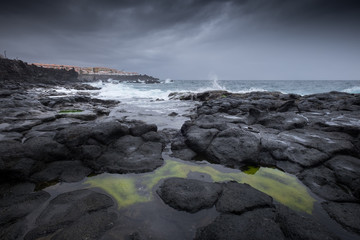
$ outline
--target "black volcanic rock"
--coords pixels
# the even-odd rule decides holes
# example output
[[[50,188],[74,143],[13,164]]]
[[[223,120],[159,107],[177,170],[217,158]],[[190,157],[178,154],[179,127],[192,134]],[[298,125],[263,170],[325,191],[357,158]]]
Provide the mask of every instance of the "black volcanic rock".
[[[101,80],[105,81],[109,79],[112,79],[118,81],[123,81],[135,83],[145,83],[147,84],[160,83],[159,79],[151,76],[145,75],[116,75],[96,74],[80,74],[78,78],[79,78],[79,80],[88,82],[91,81],[97,81]]]
[[[272,201],[271,197],[253,188],[247,184],[240,184],[236,182],[230,182],[223,184],[223,190],[221,195],[216,204],[217,211],[225,213],[241,214],[242,213],[256,208],[260,208],[273,207]]]
[[[348,229],[359,234],[360,232],[360,204],[358,203],[343,203],[327,202],[323,202],[322,205],[329,215],[336,221]]]
[[[50,197],[49,193],[42,191],[33,193],[16,195],[9,198],[0,199],[0,208],[1,212],[0,219],[0,226],[6,223],[13,222],[18,219],[22,218],[28,215],[33,209],[38,207],[46,201]]]
[[[204,227],[197,230],[195,239],[200,240],[214,240],[237,239],[250,239],[254,240],[271,239],[277,240],[282,239],[286,239],[279,226],[275,221],[276,214],[274,209],[266,208],[264,209],[258,209],[251,211],[245,213],[241,215],[226,214],[222,214],[217,218],[210,224]]]
[[[306,239],[317,240],[324,240],[322,239],[333,240],[340,238],[336,236],[310,216],[308,215],[302,215],[286,207],[282,206],[277,206],[277,215],[276,220],[280,225],[283,232],[287,239],[298,240]]]
[[[221,186],[217,184],[209,183],[191,179],[174,178],[170,178],[165,180],[164,182],[157,191],[158,194],[162,199],[165,203],[176,209],[186,211],[193,213],[205,208],[209,208],[213,206],[217,200],[222,190]]]
[[[117,218],[116,214],[104,211],[108,208],[114,205],[113,199],[103,194],[94,192],[90,190],[76,190],[78,191],[69,192],[58,195],[57,197],[50,201],[49,205],[45,208],[36,220],[36,227],[25,235],[25,239],[35,239],[51,235],[56,231],[55,239],[67,239],[71,236],[81,236],[82,239],[85,235],[89,239],[98,239],[104,231],[112,227],[114,222]]]
[[[11,88],[14,89],[24,88],[25,87],[32,84],[49,84],[53,85],[60,84],[69,83],[77,81],[78,75],[74,70],[67,71],[67,70],[54,69],[44,68],[33,65],[29,65],[26,63],[19,60],[13,60],[2,58],[0,58],[0,80],[1,84],[5,84]]]

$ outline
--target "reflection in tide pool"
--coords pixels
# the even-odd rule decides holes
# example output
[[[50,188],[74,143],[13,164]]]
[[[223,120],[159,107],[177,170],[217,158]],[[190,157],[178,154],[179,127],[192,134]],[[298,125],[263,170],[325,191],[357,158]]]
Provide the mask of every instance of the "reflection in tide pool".
[[[136,203],[148,202],[153,200],[153,187],[158,184],[160,180],[172,177],[177,177],[186,178],[190,176],[198,175],[198,180],[205,176],[210,176],[212,181],[217,182],[232,181],[236,181],[240,183],[246,183],[259,190],[269,195],[279,202],[297,211],[303,211],[311,214],[312,212],[315,199],[310,196],[305,186],[300,183],[296,177],[273,168],[261,167],[250,167],[245,171],[226,168],[221,166],[207,163],[198,164],[184,161],[166,160],[164,165],[153,172],[142,174],[111,174],[105,173],[88,179],[85,183],[90,185],[90,187],[97,187],[103,189],[117,201],[119,208],[124,208]]]

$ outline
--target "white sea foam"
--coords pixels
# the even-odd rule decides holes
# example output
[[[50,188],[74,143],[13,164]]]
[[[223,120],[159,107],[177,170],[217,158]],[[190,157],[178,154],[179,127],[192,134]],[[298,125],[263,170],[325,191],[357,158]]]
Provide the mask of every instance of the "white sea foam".
[[[237,93],[241,93],[256,92],[265,92],[269,90],[267,90],[262,88],[258,88],[252,87],[250,88],[238,91],[235,92]]]
[[[342,92],[353,93],[360,93],[360,86],[356,86],[342,90]]]
[[[209,90],[225,90],[227,89],[223,86],[221,86],[218,82],[218,76],[216,74],[212,73],[208,75],[210,76],[209,77],[212,82],[212,88]]]
[[[169,83],[173,83],[174,81],[172,79],[168,78],[164,80],[164,83],[169,84]]]
[[[159,89],[140,88],[136,88],[129,84],[123,83],[113,84],[115,83],[105,83],[107,84],[102,84],[98,87],[102,87],[98,96],[101,98],[114,99],[158,99],[156,98],[163,99],[167,99],[168,96],[171,91],[163,91]],[[99,85],[95,85],[93,86],[97,86]]]

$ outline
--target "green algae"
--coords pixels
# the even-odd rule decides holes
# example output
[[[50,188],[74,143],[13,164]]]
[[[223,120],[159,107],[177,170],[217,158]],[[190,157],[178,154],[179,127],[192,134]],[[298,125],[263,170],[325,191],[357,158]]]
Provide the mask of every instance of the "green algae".
[[[253,175],[257,173],[257,171],[261,168],[259,167],[249,166],[247,167],[241,171],[246,174]]]
[[[188,162],[170,160],[166,160],[164,165],[153,172],[142,174],[104,174],[89,178],[85,183],[92,187],[97,187],[103,189],[117,201],[119,209],[138,203],[152,201],[154,197],[152,189],[162,180],[167,178],[174,177],[186,178],[190,172],[194,172],[210,175],[214,182],[236,181],[240,183],[246,183],[259,190],[269,195],[279,202],[295,210],[305,212],[311,214],[312,212],[315,199],[311,197],[306,188],[293,176],[277,169],[264,167],[249,167],[243,172],[236,170],[209,164],[196,164]]]
[[[58,112],[61,114],[74,113],[78,113],[83,112],[83,110],[77,109],[69,109],[67,110],[62,110]]]

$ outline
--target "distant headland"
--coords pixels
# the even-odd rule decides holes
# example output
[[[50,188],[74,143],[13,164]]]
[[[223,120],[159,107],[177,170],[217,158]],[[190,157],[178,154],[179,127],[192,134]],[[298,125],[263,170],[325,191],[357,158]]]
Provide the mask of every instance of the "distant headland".
[[[85,81],[94,81],[112,79],[122,81],[134,82],[139,83],[159,83],[159,79],[151,76],[145,75],[140,74],[136,72],[128,72],[120,70],[104,67],[83,67],[68,65],[51,64],[37,63],[33,63],[33,65],[44,68],[57,69],[63,69],[68,71],[73,70],[78,73],[78,79]]]

